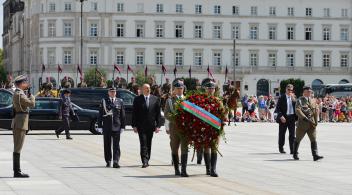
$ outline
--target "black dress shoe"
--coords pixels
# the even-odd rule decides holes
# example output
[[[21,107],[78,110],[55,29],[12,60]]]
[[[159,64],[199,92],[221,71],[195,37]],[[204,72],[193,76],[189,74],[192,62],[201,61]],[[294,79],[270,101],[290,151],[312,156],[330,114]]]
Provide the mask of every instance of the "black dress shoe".
[[[60,135],[56,130],[55,132],[56,136],[59,140],[59,135]]]
[[[111,162],[107,162],[106,165],[106,167],[111,167]]]
[[[120,168],[119,164],[116,162],[113,163],[113,168]]]
[[[73,138],[69,136],[65,138],[68,140],[72,140]]]
[[[279,149],[279,151],[281,154],[285,154],[287,153],[283,150],[285,149]]]
[[[147,168],[148,166],[145,162],[142,166],[142,168]]]
[[[29,175],[21,172],[22,171],[17,171],[15,172],[14,173],[14,178],[29,178]]]

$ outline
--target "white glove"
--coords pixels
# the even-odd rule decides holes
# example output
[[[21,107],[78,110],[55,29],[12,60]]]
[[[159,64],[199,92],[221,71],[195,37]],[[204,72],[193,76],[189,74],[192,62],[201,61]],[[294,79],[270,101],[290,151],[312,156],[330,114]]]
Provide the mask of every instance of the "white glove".
[[[121,134],[126,130],[122,128],[120,131],[120,135]]]
[[[96,128],[97,132],[102,133],[103,132],[102,128],[97,128],[97,130]]]

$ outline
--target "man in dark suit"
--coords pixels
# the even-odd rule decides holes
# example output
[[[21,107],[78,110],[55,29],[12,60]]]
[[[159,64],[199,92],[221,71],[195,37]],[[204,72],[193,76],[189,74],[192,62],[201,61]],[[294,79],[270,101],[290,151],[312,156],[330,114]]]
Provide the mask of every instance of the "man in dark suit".
[[[278,141],[279,149],[280,153],[286,153],[284,149],[285,139],[285,135],[288,128],[289,130],[289,135],[290,153],[293,154],[293,145],[295,138],[295,125],[296,117],[295,110],[296,98],[294,94],[294,89],[292,84],[288,84],[286,87],[286,93],[280,96],[278,100],[277,107],[276,106],[277,118],[276,120],[278,124],[279,122],[279,137]]]
[[[159,98],[150,94],[151,90],[149,84],[144,84],[142,88],[143,94],[135,98],[133,104],[132,126],[135,133],[138,133],[140,142],[140,152],[142,164],[142,168],[145,168],[149,166],[149,162],[151,155],[151,150],[153,134],[154,132],[157,133],[160,131],[161,121],[160,122],[161,117],[160,100]]]
[[[98,128],[102,128],[103,132],[104,140],[104,155],[106,163],[106,167],[111,167],[111,159],[113,159],[113,168],[120,168],[119,164],[120,154],[120,134],[124,131],[125,127],[125,112],[123,103],[123,99],[116,98],[116,88],[110,88],[108,93],[109,97],[102,99],[101,104],[99,109],[98,124]],[[111,146],[113,142],[113,153],[111,153]]]
[[[58,139],[59,137],[59,136],[64,130],[66,135],[66,139],[67,139],[71,140],[72,138],[70,135],[70,115],[75,116],[75,112],[74,112],[70,98],[71,91],[68,89],[64,89],[62,93],[63,93],[60,101],[59,110],[59,119],[62,120],[62,126],[58,129],[55,132]]]

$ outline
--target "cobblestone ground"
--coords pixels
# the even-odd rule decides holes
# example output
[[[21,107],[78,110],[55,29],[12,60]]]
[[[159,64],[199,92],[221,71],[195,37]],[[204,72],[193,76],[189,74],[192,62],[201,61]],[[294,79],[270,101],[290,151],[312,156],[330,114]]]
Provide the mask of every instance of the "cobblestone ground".
[[[318,144],[320,153],[326,157],[320,162],[312,162],[309,142],[306,136],[300,147],[300,161],[292,161],[290,154],[279,154],[277,147],[277,136],[278,128],[277,124],[261,123],[241,123],[236,126],[226,127],[226,133],[227,143],[222,142],[220,150],[223,155],[218,161],[218,168],[219,178],[212,178],[204,175],[205,169],[204,165],[198,166],[193,162],[189,162],[188,171],[190,178],[180,178],[173,175],[173,168],[170,164],[171,160],[168,137],[164,131],[154,137],[152,153],[151,166],[146,169],[140,168],[139,145],[138,136],[131,131],[127,131],[122,134],[121,143],[122,154],[121,159],[121,169],[105,168],[105,163],[103,157],[103,141],[102,136],[97,136],[84,132],[74,132],[72,142],[62,138],[58,140],[52,132],[36,131],[27,136],[22,156],[22,170],[32,176],[28,179],[12,179],[12,136],[8,132],[0,131],[0,194],[32,194],[36,195],[47,194],[93,194],[97,195],[110,194],[193,194],[326,194],[352,194],[352,154],[351,150],[352,124],[322,124],[318,126]],[[193,150],[188,156],[192,159]],[[289,152],[287,143],[285,151]]]

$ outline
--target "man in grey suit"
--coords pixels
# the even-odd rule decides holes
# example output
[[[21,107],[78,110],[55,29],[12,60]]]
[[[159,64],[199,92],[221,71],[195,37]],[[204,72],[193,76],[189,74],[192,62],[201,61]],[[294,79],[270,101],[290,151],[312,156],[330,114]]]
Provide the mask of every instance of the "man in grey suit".
[[[102,128],[103,132],[104,140],[104,155],[106,163],[106,167],[111,167],[111,159],[113,159],[113,168],[120,168],[119,162],[120,156],[120,134],[124,131],[125,127],[125,111],[123,101],[122,99],[116,98],[116,88],[110,88],[108,92],[109,97],[102,99],[99,110],[98,124],[98,128]],[[111,154],[111,148],[113,142],[113,151]]]

